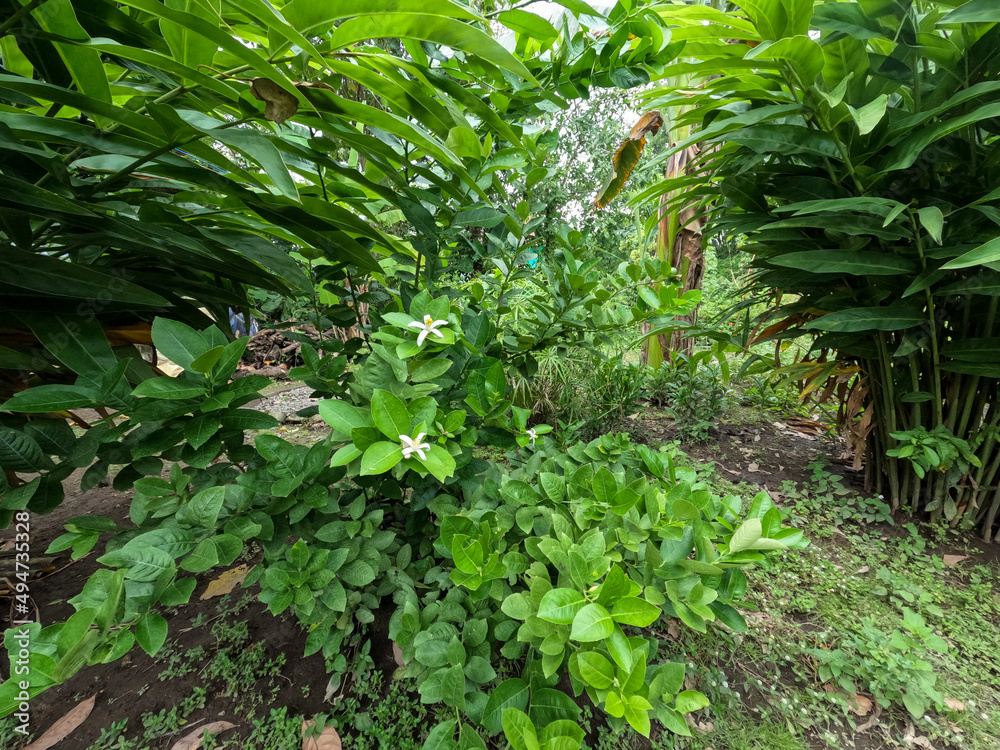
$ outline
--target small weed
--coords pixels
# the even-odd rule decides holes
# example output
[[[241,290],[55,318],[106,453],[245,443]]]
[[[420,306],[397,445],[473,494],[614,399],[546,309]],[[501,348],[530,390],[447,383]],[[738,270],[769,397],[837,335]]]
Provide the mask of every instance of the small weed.
[[[380,750],[387,747],[396,750],[417,750],[422,747],[428,730],[434,724],[433,717],[428,715],[428,708],[413,694],[407,691],[403,682],[392,680],[384,694],[381,673],[369,669],[360,675],[348,696],[344,699],[332,719],[348,745],[347,737],[351,736],[349,744],[357,750]]]
[[[0,719],[0,747],[13,749],[27,742],[28,737],[14,730],[19,725],[19,721],[12,716],[9,716],[4,718]]]
[[[287,750],[301,746],[302,718],[298,716],[289,716],[287,708],[283,707],[279,709],[271,709],[267,718],[253,720],[250,734],[243,745],[246,750]]]
[[[175,643],[171,642],[166,645],[159,656],[160,659],[166,661],[167,666],[159,675],[158,679],[162,681],[182,677],[196,672],[201,661],[205,658],[206,652],[201,645],[182,653]]]
[[[124,735],[128,722],[127,718],[117,722],[113,722],[110,726],[103,728],[97,740],[90,746],[89,750],[128,750],[135,746],[135,742],[127,740]]]
[[[807,652],[817,660],[819,681],[833,683],[850,696],[862,691],[872,694],[884,709],[893,704],[905,706],[913,718],[921,718],[930,707],[943,708],[943,696],[937,688],[938,677],[929,659],[929,651],[947,652],[947,643],[934,633],[919,614],[904,608],[903,629],[885,633],[869,621],[863,622],[859,630],[844,637],[836,649],[811,649]],[[843,700],[843,696],[833,692],[831,698],[838,701]]]

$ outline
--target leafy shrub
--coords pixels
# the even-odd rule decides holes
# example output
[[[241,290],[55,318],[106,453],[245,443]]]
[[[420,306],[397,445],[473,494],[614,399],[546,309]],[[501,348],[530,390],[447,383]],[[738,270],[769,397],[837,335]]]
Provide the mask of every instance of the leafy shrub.
[[[404,528],[420,532],[412,543],[419,552],[401,562],[397,555],[357,582],[395,593],[399,605],[390,630],[426,703],[443,702],[489,732],[505,731],[509,739],[547,732],[577,743],[577,704],[554,688],[565,672],[577,694],[584,691],[613,718],[648,734],[651,714],[676,732],[688,731],[680,714],[705,705],[703,697],[681,690],[682,665],[655,665],[655,640],[626,635],[625,628],[648,626],[666,613],[703,632],[713,620],[741,630],[746,625],[734,607],[747,587],[741,566],[763,559],[765,552],[803,545],[800,532],[781,528],[781,516],[765,493],[757,497],[742,522],[739,498],[717,498],[691,474],[674,469],[668,457],[613,435],[560,450],[544,442],[545,426],[528,427],[528,411],[510,407],[504,368],[496,361],[464,362],[471,336],[488,336],[481,317],[423,293],[412,300],[408,313],[384,313],[385,326],[372,336],[387,348],[363,367],[350,391],[355,402],[324,401],[319,411],[334,429],[331,440],[344,443],[332,459],[377,496],[388,487],[402,487],[410,513]],[[510,457],[514,471],[471,458],[477,435],[521,446],[526,455]],[[480,423],[470,427],[465,409],[446,411],[448,374],[458,365],[468,373],[464,402]],[[526,659],[525,672],[486,694],[482,687],[494,680],[496,655]],[[431,740],[476,731],[457,720],[448,720],[431,732]],[[425,330],[435,320],[441,337],[427,335],[419,344],[406,337],[407,329]],[[300,575],[307,580],[313,563],[301,552]],[[439,374],[428,382],[410,375],[426,371]],[[374,571],[397,570],[381,583]]]
[[[722,365],[711,362],[713,351],[703,351],[690,356],[677,352],[672,360],[664,362],[659,369],[652,371],[647,377],[647,388],[650,400],[655,404],[662,405],[675,421],[677,429],[682,439],[698,442],[707,441],[710,430],[727,406],[727,394]]]

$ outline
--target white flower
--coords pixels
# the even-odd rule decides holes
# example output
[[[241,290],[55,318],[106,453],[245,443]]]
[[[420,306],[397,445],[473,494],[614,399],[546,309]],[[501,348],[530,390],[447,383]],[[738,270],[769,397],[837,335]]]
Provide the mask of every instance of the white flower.
[[[412,327],[420,329],[420,333],[417,339],[417,345],[421,346],[429,334],[434,334],[439,338],[444,339],[443,334],[436,328],[439,326],[448,325],[448,320],[435,320],[429,315],[424,315],[423,322],[413,321],[408,324],[408,327]]]
[[[400,435],[399,439],[403,446],[402,449],[403,458],[408,458],[415,452],[421,460],[425,460],[426,456],[425,451],[431,447],[429,443],[420,443],[426,433],[420,433],[414,438],[404,435]]]
[[[530,428],[525,432],[529,438],[532,445],[534,445],[536,440],[537,436],[536,432],[534,428]]]

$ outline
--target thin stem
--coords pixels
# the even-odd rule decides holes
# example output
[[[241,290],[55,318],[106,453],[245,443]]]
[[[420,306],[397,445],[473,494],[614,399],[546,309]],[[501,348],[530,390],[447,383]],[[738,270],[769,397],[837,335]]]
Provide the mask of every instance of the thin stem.
[[[933,379],[932,384],[934,399],[933,407],[935,423],[939,425],[944,424],[939,349],[934,298],[929,287],[924,289],[929,321]],[[921,270],[926,272],[927,266],[921,232],[918,226],[916,217],[911,209],[907,209],[910,217],[913,228],[914,236],[921,263]]]

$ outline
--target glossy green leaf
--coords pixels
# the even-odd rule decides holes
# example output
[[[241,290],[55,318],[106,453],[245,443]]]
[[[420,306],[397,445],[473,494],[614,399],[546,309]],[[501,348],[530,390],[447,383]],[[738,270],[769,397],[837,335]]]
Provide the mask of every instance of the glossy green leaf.
[[[482,725],[490,732],[495,734],[502,731],[502,717],[505,709],[514,708],[523,711],[527,709],[529,696],[528,684],[524,680],[517,678],[511,678],[502,682],[490,694],[482,719]]]
[[[542,598],[539,604],[537,616],[546,621],[559,624],[568,624],[573,623],[576,616],[585,605],[586,601],[580,592],[572,589],[562,588],[556,588],[547,592]]]
[[[607,609],[597,603],[591,603],[584,606],[575,616],[572,623],[571,638],[581,642],[592,642],[602,640],[610,636],[614,628],[614,621]]]

